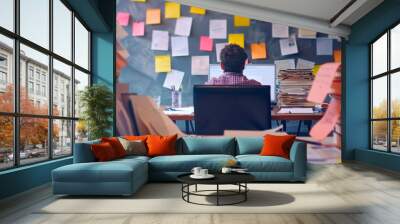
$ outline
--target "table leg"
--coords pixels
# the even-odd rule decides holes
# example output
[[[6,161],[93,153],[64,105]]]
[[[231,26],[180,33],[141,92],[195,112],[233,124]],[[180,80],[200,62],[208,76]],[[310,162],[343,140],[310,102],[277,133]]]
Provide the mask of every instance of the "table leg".
[[[282,120],[281,123],[283,126],[283,131],[286,132],[287,127],[286,120]]]
[[[189,122],[191,129],[191,130],[194,135],[195,131],[193,123],[193,120],[190,120]]]

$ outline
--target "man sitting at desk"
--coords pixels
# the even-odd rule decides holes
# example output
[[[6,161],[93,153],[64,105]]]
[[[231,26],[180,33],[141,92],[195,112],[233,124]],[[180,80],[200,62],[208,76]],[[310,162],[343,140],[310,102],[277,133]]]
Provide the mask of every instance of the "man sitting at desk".
[[[222,75],[217,78],[213,78],[206,83],[206,85],[262,85],[257,81],[252,79],[252,80],[247,79],[247,77],[243,75],[243,71],[248,57],[244,49],[238,45],[234,44],[229,44],[223,48],[220,54],[221,63],[221,67],[224,72]]]

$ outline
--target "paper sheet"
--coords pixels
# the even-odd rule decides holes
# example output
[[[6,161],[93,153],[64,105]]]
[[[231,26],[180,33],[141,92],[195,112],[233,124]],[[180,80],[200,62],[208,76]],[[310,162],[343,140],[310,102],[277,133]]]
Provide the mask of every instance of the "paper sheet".
[[[164,81],[163,87],[170,89],[172,89],[173,86],[175,89],[179,89],[183,80],[184,76],[184,72],[177,70],[172,70],[172,71],[166,74],[166,77]]]
[[[190,36],[192,23],[192,17],[181,17],[176,20],[175,33],[174,31],[175,35],[182,36]]]
[[[118,12],[116,18],[118,26],[119,25],[123,26],[127,26],[129,23],[130,14],[126,12]]]
[[[206,36],[201,36],[200,39],[200,51],[207,51],[211,52],[213,49],[213,40],[210,38]]]
[[[334,50],[333,54],[334,58],[334,62],[342,63],[341,62],[342,58],[342,54],[341,50]]]
[[[294,107],[290,108],[281,108],[278,112],[278,114],[285,114],[289,113],[290,114],[310,114],[314,113],[313,108],[307,108],[297,107]]]
[[[321,65],[317,74],[315,78],[307,99],[308,101],[320,104],[324,102],[325,98],[329,92],[334,78],[340,65],[340,63],[327,63],[322,65]]]
[[[192,75],[208,75],[209,73],[209,56],[192,56],[192,58],[191,71]]]
[[[189,50],[188,37],[173,36],[172,38],[171,36],[171,41],[172,55],[173,57],[178,56],[188,56],[189,54]]]
[[[206,11],[205,9],[197,7],[191,6],[190,9],[190,13],[192,14],[205,15]]]
[[[275,60],[275,69],[277,77],[278,77],[279,72],[280,70],[291,69],[295,69],[295,60],[293,59],[287,59],[285,60]]]
[[[131,0],[134,2],[138,2],[145,3],[147,1],[145,0]]]
[[[217,62],[221,62],[220,57],[221,50],[227,45],[229,44],[227,43],[217,43],[215,49],[216,47],[216,54]]]
[[[170,72],[171,70],[171,59],[170,55],[158,55],[156,56],[155,57],[155,71],[156,73],[165,72]]]
[[[158,8],[148,8],[146,11],[146,24],[151,25],[160,24],[161,22],[161,10]]]
[[[180,5],[179,3],[171,2],[165,2],[165,18],[170,19],[176,19],[180,17],[181,10]]]
[[[252,59],[265,59],[267,58],[267,54],[266,45],[265,43],[254,43],[252,44],[251,45],[251,51]]]
[[[288,38],[289,36],[289,27],[285,25],[277,24],[272,24],[272,37],[275,38]]]
[[[213,39],[226,39],[227,37],[227,20],[210,20],[209,23],[209,37]]]
[[[244,42],[245,44],[244,34],[242,33],[239,33],[235,34],[229,34],[228,41],[229,44],[236,44],[242,47],[243,49],[244,47]]]
[[[317,55],[332,55],[333,47],[333,43],[332,39],[326,38],[317,38],[316,41],[316,45]]]
[[[299,53],[298,52],[297,41],[295,36],[293,34],[291,37],[283,39],[280,40],[280,44],[281,54],[283,56],[295,54]]]
[[[315,139],[319,141],[321,141],[325,139],[331,132],[334,128],[337,122],[339,121],[340,117],[341,110],[340,101],[338,101],[334,99],[333,98],[329,105],[327,110],[321,120],[313,126],[310,132],[310,136]]]
[[[157,50],[168,51],[169,47],[169,36],[168,31],[154,30],[153,29],[152,36],[151,50]]]
[[[238,16],[234,16],[234,26],[237,27],[249,27],[250,25],[250,19],[246,17]]]
[[[316,37],[316,32],[311,30],[300,28],[298,30],[298,38],[307,39],[315,39]]]
[[[296,69],[313,69],[315,64],[314,62],[300,58],[298,58],[297,62]]]
[[[145,32],[145,26],[144,22],[134,22],[132,25],[132,35],[135,36],[144,36]]]

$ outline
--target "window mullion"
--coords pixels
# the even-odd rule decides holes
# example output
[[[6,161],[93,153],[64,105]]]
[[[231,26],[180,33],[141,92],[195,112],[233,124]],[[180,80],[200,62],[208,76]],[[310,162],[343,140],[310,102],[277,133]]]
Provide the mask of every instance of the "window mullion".
[[[20,111],[20,107],[19,103],[20,99],[20,43],[17,37],[14,41],[14,65],[13,69],[14,73],[14,112],[18,115]],[[20,166],[20,155],[19,151],[20,147],[20,118],[15,116],[14,117],[14,127],[13,131],[14,131],[13,135],[14,145],[14,166]],[[20,20],[19,18],[20,0],[14,0],[14,29],[18,36],[19,34]]]
[[[387,99],[388,99],[387,102],[388,118],[390,118],[392,117],[391,108],[391,76],[390,72],[387,76]],[[387,71],[391,70],[390,69],[390,59],[391,61],[390,54],[391,49],[390,40],[390,29],[387,33],[387,60]],[[392,144],[391,135],[391,120],[388,120],[387,125],[387,131],[388,139],[387,137],[388,143],[388,152],[391,152],[391,142]]]

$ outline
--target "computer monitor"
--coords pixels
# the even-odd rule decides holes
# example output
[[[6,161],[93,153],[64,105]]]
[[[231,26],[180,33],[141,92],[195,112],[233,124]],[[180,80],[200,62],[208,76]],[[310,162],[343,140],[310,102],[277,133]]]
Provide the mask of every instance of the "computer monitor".
[[[276,102],[276,92],[275,87],[276,89],[275,82],[276,84],[275,73],[275,65],[267,64],[247,64],[244,69],[243,74],[249,79],[253,79],[259,82],[263,85],[267,85],[270,86],[270,92],[271,102]],[[210,64],[209,80],[215,77],[216,78],[223,74],[223,70],[221,68],[220,64]]]

